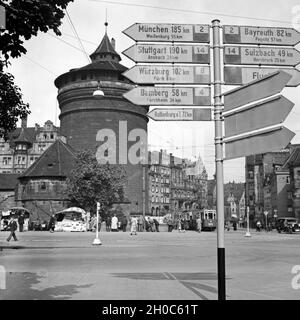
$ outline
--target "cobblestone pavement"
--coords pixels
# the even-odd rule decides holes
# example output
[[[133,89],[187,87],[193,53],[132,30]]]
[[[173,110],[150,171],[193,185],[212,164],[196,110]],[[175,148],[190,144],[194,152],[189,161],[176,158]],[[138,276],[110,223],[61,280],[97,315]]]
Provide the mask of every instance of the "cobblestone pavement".
[[[206,232],[198,233],[190,231],[183,233],[175,231],[171,233],[166,232],[152,233],[140,233],[136,236],[130,236],[129,232],[108,233],[100,231],[101,246],[93,246],[94,233],[64,233],[32,232],[16,233],[20,241],[6,243],[7,232],[0,232],[0,258],[1,270],[5,270],[5,290],[1,288],[1,278],[3,283],[3,275],[0,274],[0,299],[95,299],[186,300],[196,300],[217,299],[216,238],[217,232]],[[292,279],[297,275],[292,273],[292,268],[298,264],[300,273],[300,234],[279,234],[275,231],[269,233],[252,231],[251,239],[244,236],[245,230],[225,232],[227,292],[227,299],[300,299],[300,289],[293,288],[292,282],[300,285],[300,279]]]

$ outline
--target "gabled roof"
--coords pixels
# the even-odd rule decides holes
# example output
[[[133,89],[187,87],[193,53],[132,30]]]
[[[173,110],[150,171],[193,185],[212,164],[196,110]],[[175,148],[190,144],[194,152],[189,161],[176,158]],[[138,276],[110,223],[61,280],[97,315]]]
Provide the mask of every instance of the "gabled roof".
[[[92,61],[96,60],[97,56],[102,55],[107,55],[111,57],[112,59],[117,58],[119,62],[121,59],[120,55],[116,52],[109,39],[107,35],[107,33],[106,32],[100,44],[97,48],[90,56],[90,57]]]
[[[58,139],[47,149],[19,178],[40,177],[67,177],[72,169],[72,163],[76,158],[74,150],[68,145],[64,143],[59,139]]]
[[[5,173],[1,173],[0,176],[0,190],[4,191],[13,190],[14,190],[18,182],[18,178],[20,174],[13,174]]]
[[[282,169],[289,169],[290,166],[300,166],[300,147],[296,147],[292,152],[290,156],[289,156],[285,162],[282,167]]]

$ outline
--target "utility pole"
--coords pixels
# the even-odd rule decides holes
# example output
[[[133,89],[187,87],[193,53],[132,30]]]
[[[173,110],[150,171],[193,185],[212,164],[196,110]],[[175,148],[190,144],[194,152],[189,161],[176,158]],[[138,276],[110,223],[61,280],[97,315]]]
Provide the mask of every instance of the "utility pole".
[[[223,105],[221,97],[222,92],[221,91],[221,59],[220,50],[221,46],[220,35],[220,20],[212,20],[213,36],[213,51],[214,91],[214,110],[215,132],[215,152],[216,174],[217,220],[217,254],[218,276],[218,300],[226,300],[225,271],[225,256],[224,233],[224,206],[223,161],[223,146],[222,113]]]

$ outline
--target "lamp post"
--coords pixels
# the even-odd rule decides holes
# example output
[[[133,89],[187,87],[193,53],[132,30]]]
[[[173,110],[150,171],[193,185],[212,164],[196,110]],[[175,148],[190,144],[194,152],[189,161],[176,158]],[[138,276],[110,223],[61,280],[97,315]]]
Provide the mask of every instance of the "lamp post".
[[[249,212],[250,210],[248,205],[246,211],[247,209],[247,232],[245,233],[245,237],[251,237],[251,235],[249,225]]]
[[[98,228],[99,220],[99,216],[100,204],[101,203],[97,202],[96,218],[96,237],[93,242],[93,245],[100,245],[102,244],[99,238],[99,226]]]

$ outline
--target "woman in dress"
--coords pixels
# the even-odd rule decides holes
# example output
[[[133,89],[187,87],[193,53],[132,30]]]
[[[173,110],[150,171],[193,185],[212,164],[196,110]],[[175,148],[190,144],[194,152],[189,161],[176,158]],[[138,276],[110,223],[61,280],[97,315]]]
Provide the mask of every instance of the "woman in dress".
[[[130,235],[137,235],[137,227],[138,223],[137,218],[133,217],[131,219],[131,231]]]

